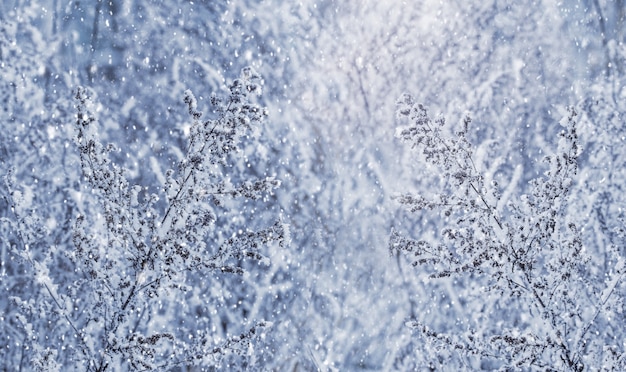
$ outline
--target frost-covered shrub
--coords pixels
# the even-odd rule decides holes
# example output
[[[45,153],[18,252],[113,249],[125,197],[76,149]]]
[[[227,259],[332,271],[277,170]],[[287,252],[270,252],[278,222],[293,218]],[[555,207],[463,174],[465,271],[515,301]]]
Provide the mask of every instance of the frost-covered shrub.
[[[581,152],[577,130],[578,112],[572,107],[562,121],[557,153],[545,158],[548,168],[544,175],[531,181],[530,192],[516,198],[502,197],[501,188],[495,181],[489,182],[474,162],[474,150],[466,137],[470,117],[465,118],[455,136],[445,135],[443,118],[431,119],[425,107],[404,94],[398,102],[398,116],[409,123],[396,133],[400,138],[420,151],[423,161],[435,167],[445,182],[443,190],[432,195],[405,193],[397,197],[398,202],[411,211],[437,210],[444,224],[437,238],[411,239],[392,229],[389,248],[392,254],[401,253],[421,272],[427,274],[426,281],[453,280],[468,319],[459,321],[444,332],[423,323],[419,318],[410,320],[407,324],[422,334],[434,361],[456,363],[467,368],[533,368],[567,370],[623,369],[626,365],[623,340],[624,330],[610,325],[623,310],[625,261],[621,253],[612,249],[602,267],[596,267],[583,243],[581,229],[589,215],[581,215],[566,209],[571,202],[570,193],[578,171],[577,160]]]
[[[232,161],[237,156],[242,137],[252,135],[266,115],[265,109],[250,101],[251,96],[261,93],[260,78],[254,70],[248,68],[229,86],[230,94],[227,99],[211,96],[213,118],[204,119],[193,94],[187,90],[184,97],[192,122],[184,155],[176,170],[166,170],[159,185],[131,185],[125,174],[126,170],[111,161],[108,155],[116,150],[114,145],[103,146],[98,139],[97,105],[92,101],[90,90],[79,86],[75,93],[77,114],[75,143],[78,148],[83,177],[78,182],[82,185],[76,192],[85,203],[76,213],[71,246],[37,247],[45,242],[46,230],[36,218],[27,214],[25,194],[9,175],[7,181],[14,218],[5,220],[19,238],[12,251],[25,262],[40,290],[33,293],[31,298],[15,296],[11,299],[21,310],[17,315],[26,335],[26,358],[36,369],[49,370],[72,366],[78,370],[162,369],[191,365],[239,368],[249,367],[255,359],[252,342],[272,323],[259,319],[250,319],[251,325],[238,335],[228,334],[224,337],[216,330],[223,325],[198,318],[188,300],[188,294],[194,290],[186,279],[190,276],[205,278],[204,285],[219,288],[219,281],[230,276],[246,275],[246,268],[269,266],[269,259],[262,254],[262,248],[269,244],[283,245],[287,235],[286,225],[279,221],[259,230],[243,229],[220,216],[244,202],[267,197],[280,183],[271,177],[234,182],[242,176],[233,173]],[[67,255],[73,266],[70,280],[56,277],[51,258],[60,253]],[[229,294],[208,291],[218,300]],[[40,254],[32,255],[33,246]]]

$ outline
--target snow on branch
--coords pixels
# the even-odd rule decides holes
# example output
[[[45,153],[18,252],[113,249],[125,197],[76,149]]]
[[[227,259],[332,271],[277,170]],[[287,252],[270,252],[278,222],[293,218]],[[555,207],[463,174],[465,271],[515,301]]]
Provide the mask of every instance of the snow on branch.
[[[189,353],[215,339],[210,332],[192,342],[172,331],[151,332],[150,317],[144,317],[145,310],[158,305],[170,289],[184,289],[186,277],[193,272],[244,274],[243,261],[252,259],[269,266],[269,259],[261,253],[264,246],[273,242],[283,245],[289,240],[287,227],[281,221],[259,231],[232,231],[228,223],[217,222],[226,207],[223,200],[258,199],[270,193],[281,184],[272,177],[261,179],[244,179],[241,184],[232,187],[227,165],[228,158],[239,156],[238,146],[243,138],[250,137],[266,116],[266,110],[251,101],[252,96],[261,93],[260,76],[249,67],[230,86],[229,95],[225,100],[212,95],[211,102],[216,118],[202,120],[203,114],[197,107],[198,103],[191,91],[185,91],[183,101],[187,106],[192,124],[185,156],[176,170],[167,170],[165,184],[152,187],[131,184],[124,168],[111,160],[110,153],[117,151],[115,145],[101,145],[93,91],[79,86],[75,92],[76,115],[74,141],[80,154],[80,164],[87,187],[99,202],[98,208],[76,216],[73,234],[74,251],[70,255],[80,274],[75,285],[88,289],[84,302],[85,311],[70,321],[83,342],[82,354],[77,357],[87,370],[150,369],[195,362],[211,363],[207,358],[188,360]],[[258,328],[269,326],[266,321],[246,333],[229,340],[209,354],[223,354],[251,341]],[[39,281],[47,286],[52,301],[60,304],[61,289],[53,285],[44,262],[36,265]],[[44,354],[52,359],[54,350]]]
[[[598,283],[605,288],[600,295],[590,293],[591,276],[579,226],[580,219],[567,213],[570,189],[578,168],[577,160],[580,152],[577,130],[577,110],[569,107],[568,114],[560,123],[562,127],[556,153],[545,158],[548,168],[544,175],[531,181],[529,193],[509,202],[506,218],[498,214],[499,191],[495,185],[485,185],[482,176],[474,165],[472,147],[466,138],[470,118],[466,117],[455,137],[447,137],[442,130],[446,121],[442,118],[432,120],[425,106],[415,102],[410,95],[403,95],[398,102],[398,117],[408,123],[397,131],[397,136],[422,153],[424,161],[436,167],[449,187],[432,200],[416,193],[402,193],[395,200],[412,212],[435,210],[442,211],[446,222],[440,233],[441,243],[410,239],[392,228],[389,244],[391,255],[400,254],[408,258],[413,266],[429,272],[432,279],[472,275],[487,284],[481,287],[496,292],[518,305],[517,310],[533,321],[523,328],[510,324],[488,339],[478,339],[475,334],[467,334],[464,342],[450,340],[459,338],[429,330],[418,321],[410,321],[428,338],[442,346],[505,361],[510,366],[544,368],[548,366],[571,370],[583,370],[590,350],[609,347],[600,332],[592,338],[588,330],[601,312],[610,311],[606,305],[614,294],[615,283],[622,280],[624,270],[616,270],[608,283]],[[584,309],[598,309],[593,313]]]

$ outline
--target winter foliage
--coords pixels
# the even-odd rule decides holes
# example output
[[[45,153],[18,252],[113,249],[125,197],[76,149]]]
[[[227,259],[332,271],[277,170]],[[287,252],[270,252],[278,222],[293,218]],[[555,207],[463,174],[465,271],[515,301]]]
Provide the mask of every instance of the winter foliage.
[[[99,204],[90,215],[77,214],[72,235],[73,250],[64,253],[74,268],[75,277],[63,292],[47,268],[49,256],[40,261],[33,257],[29,247],[39,244],[41,232],[36,219],[23,215],[26,202],[8,175],[7,187],[12,196],[10,207],[16,219],[8,221],[18,233],[18,245],[13,248],[32,268],[35,281],[41,286],[46,300],[34,303],[13,299],[28,313],[54,312],[57,321],[47,339],[77,338],[76,345],[69,345],[62,355],[33,334],[33,349],[47,347],[32,362],[43,369],[55,369],[59,365],[75,365],[84,370],[159,369],[188,364],[220,365],[221,356],[226,353],[246,353],[249,341],[271,323],[262,320],[247,332],[220,342],[211,333],[186,326],[184,312],[178,312],[178,322],[161,317],[171,302],[177,303],[188,290],[186,277],[193,272],[245,274],[240,262],[254,260],[266,265],[269,261],[259,251],[262,246],[274,242],[285,243],[285,225],[278,221],[273,226],[257,231],[229,231],[231,226],[217,218],[228,199],[257,199],[270,193],[279,183],[269,178],[233,185],[223,169],[228,167],[229,155],[236,151],[241,137],[260,124],[264,116],[264,109],[248,100],[249,95],[260,91],[257,74],[248,67],[230,86],[230,96],[224,102],[214,95],[211,100],[216,118],[203,121],[192,92],[186,90],[184,99],[193,122],[185,155],[178,165],[178,172],[167,169],[165,183],[157,190],[163,190],[165,203],[159,204],[159,195],[139,185],[131,185],[125,176],[125,169],[110,161],[109,153],[116,151],[114,145],[103,146],[97,138],[98,125],[89,91],[79,85],[75,95],[76,105],[75,142],[79,153],[83,179],[89,185],[83,192],[91,192]],[[89,311],[78,311],[84,301],[90,307]],[[25,329],[36,329],[37,325],[24,323]]]
[[[528,1],[418,1],[408,2],[309,0],[222,1],[112,0],[101,1],[9,0],[0,4],[0,285],[5,294],[0,302],[0,369],[29,371],[210,370],[342,371],[363,370],[626,370],[626,317],[625,116],[626,6],[622,0]]]
[[[594,268],[587,256],[578,226],[585,222],[565,213],[573,178],[577,173],[577,159],[579,155],[576,109],[570,108],[568,116],[561,121],[562,129],[556,154],[544,158],[549,167],[543,176],[531,181],[529,194],[520,195],[519,201],[508,200],[505,211],[498,213],[501,199],[497,183],[485,184],[485,180],[475,167],[471,147],[465,137],[470,119],[465,118],[455,138],[443,137],[441,127],[446,124],[443,118],[432,120],[423,105],[415,103],[411,96],[405,95],[399,101],[398,114],[412,123],[399,131],[398,137],[423,151],[424,160],[438,167],[447,184],[445,192],[433,196],[432,201],[420,195],[402,194],[397,200],[413,212],[421,210],[439,210],[447,223],[441,232],[441,241],[436,245],[424,240],[408,240],[393,230],[390,242],[391,252],[401,251],[410,258],[414,267],[430,266],[430,278],[441,278],[460,275],[471,277],[473,282],[479,282],[483,291],[498,293],[500,310],[510,307],[517,310],[520,320],[505,321],[498,329],[479,329],[475,323],[464,334],[443,335],[416,321],[409,323],[441,346],[483,359],[492,359],[494,364],[514,367],[553,368],[561,370],[584,370],[588,365],[620,370],[625,367],[624,350],[613,344],[610,320],[612,312],[621,309],[618,287],[625,273],[624,259],[618,254],[613,254],[607,263],[613,266],[599,278],[593,276]]]

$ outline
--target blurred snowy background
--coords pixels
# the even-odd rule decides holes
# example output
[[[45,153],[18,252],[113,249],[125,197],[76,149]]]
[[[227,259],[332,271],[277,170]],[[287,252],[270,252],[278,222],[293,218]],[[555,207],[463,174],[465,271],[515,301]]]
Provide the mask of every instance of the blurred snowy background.
[[[451,134],[467,111],[472,117],[467,139],[474,145],[478,167],[501,185],[505,199],[528,193],[528,182],[546,170],[540,158],[555,151],[564,106],[578,104],[588,117],[578,128],[583,149],[570,212],[584,217],[583,238],[599,277],[611,272],[614,263],[604,252],[612,250],[623,256],[624,156],[625,3],[621,0],[523,1],[420,1],[242,0],[220,1],[114,0],[5,0],[0,3],[0,209],[1,289],[0,362],[6,370],[46,369],[46,355],[66,367],[74,364],[78,340],[71,332],[55,332],[55,322],[63,323],[62,313],[52,305],[35,311],[33,303],[51,303],[35,278],[41,269],[24,260],[24,251],[47,268],[59,291],[70,290],[76,274],[72,261],[74,221],[78,214],[94,213],[96,201],[83,184],[78,153],[74,145],[75,91],[80,84],[94,91],[102,143],[114,143],[119,148],[110,157],[126,169],[129,182],[157,191],[166,169],[175,167],[183,156],[191,122],[183,99],[186,88],[194,92],[200,111],[208,111],[210,94],[228,95],[227,86],[248,65],[263,77],[263,93],[259,101],[270,113],[255,138],[246,139],[241,162],[233,170],[233,180],[269,175],[283,182],[270,198],[235,207],[227,222],[242,229],[257,229],[278,218],[290,226],[290,244],[263,248],[271,266],[251,265],[244,276],[216,273],[188,275],[185,294],[172,295],[152,322],[211,330],[217,341],[242,333],[263,319],[274,325],[250,345],[243,362],[235,357],[206,368],[295,371],[300,370],[418,370],[454,368],[492,368],[439,349],[404,325],[416,317],[440,331],[454,332],[475,323],[506,321],[517,314],[500,312],[496,293],[475,292],[485,282],[450,278],[430,280],[401,256],[389,255],[388,242],[392,228],[415,238],[436,240],[446,219],[434,212],[407,213],[392,197],[411,190],[434,193],[441,187],[437,172],[416,159],[410,147],[396,139],[396,101],[405,91],[448,120]],[[613,337],[616,353],[624,353],[625,313],[616,313]],[[90,312],[90,302],[68,295],[74,312]],[[18,189],[24,218],[11,210]],[[623,300],[625,289],[622,282],[615,290]],[[22,218],[30,219],[26,225],[8,223]],[[37,224],[42,231],[21,231]]]

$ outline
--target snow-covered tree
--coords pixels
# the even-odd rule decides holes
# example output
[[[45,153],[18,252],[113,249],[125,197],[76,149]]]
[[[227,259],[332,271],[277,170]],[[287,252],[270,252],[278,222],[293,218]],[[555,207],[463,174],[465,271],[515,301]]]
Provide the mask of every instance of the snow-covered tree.
[[[458,281],[456,295],[466,313],[444,332],[417,319],[409,322],[410,326],[421,332],[431,347],[433,361],[442,360],[467,368],[555,368],[561,370],[607,369],[618,370],[626,367],[625,346],[615,341],[624,337],[624,328],[613,324],[615,317],[622,318],[626,269],[624,254],[614,249],[607,250],[604,260],[591,259],[597,253],[583,245],[581,227],[588,225],[589,214],[583,215],[568,208],[572,201],[570,191],[577,178],[580,150],[577,130],[578,112],[572,107],[562,122],[557,153],[545,158],[548,168],[543,175],[531,181],[530,193],[502,198],[503,191],[494,180],[489,181],[475,161],[475,150],[466,138],[470,117],[463,119],[453,138],[444,135],[445,118],[432,119],[424,106],[406,94],[398,102],[398,114],[409,123],[398,131],[398,137],[420,151],[422,160],[437,167],[444,182],[441,192],[400,194],[397,201],[411,211],[436,210],[442,221],[441,239],[410,239],[393,230],[389,246],[392,253],[402,252],[421,273],[421,277],[434,280],[451,277]]]
[[[197,309],[184,299],[192,291],[186,279],[191,273],[202,273],[204,285],[217,300],[228,297],[228,293],[215,291],[224,275],[245,275],[250,259],[263,265],[270,264],[261,252],[263,246],[277,242],[282,245],[288,234],[284,224],[280,222],[260,230],[240,229],[228,211],[247,200],[253,201],[271,194],[278,182],[270,177],[239,182],[233,167],[242,138],[251,135],[266,115],[265,109],[249,101],[249,96],[260,93],[259,76],[251,69],[244,69],[241,77],[231,84],[228,99],[211,96],[213,118],[204,120],[192,91],[186,91],[184,98],[192,122],[184,157],[175,170],[160,172],[159,167],[153,167],[162,183],[158,185],[131,185],[125,176],[126,170],[110,161],[109,153],[117,151],[113,145],[104,146],[99,142],[95,103],[91,100],[89,90],[79,87],[76,92],[76,142],[79,152],[83,178],[76,192],[87,203],[74,214],[73,246],[47,246],[45,227],[27,213],[31,201],[22,186],[16,184],[13,175],[7,176],[12,217],[4,219],[17,237],[11,253],[23,260],[37,285],[27,297],[14,296],[11,300],[21,309],[17,316],[26,334],[23,348],[33,350],[33,355],[23,355],[34,367],[46,370],[67,366],[88,370],[147,369],[165,369],[177,365],[250,366],[251,342],[269,323],[259,319],[239,335],[230,333],[222,337],[218,320],[193,316]],[[51,267],[57,254],[67,255],[74,269],[59,280]]]

